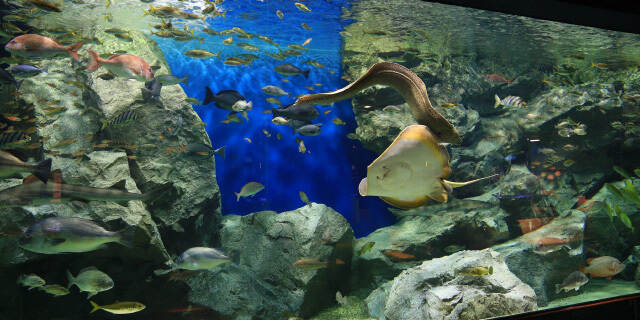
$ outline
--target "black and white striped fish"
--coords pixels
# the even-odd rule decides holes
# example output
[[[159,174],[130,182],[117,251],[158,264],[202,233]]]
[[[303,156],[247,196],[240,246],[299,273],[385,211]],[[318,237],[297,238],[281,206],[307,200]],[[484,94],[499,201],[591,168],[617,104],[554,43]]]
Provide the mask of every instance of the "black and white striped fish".
[[[138,120],[138,116],[136,112],[132,110],[121,113],[109,122],[103,119],[101,121],[103,124],[101,130],[104,130],[107,126],[112,125],[110,126],[116,127],[126,125]]]
[[[496,108],[501,105],[505,107],[516,107],[525,108],[527,107],[527,103],[521,98],[517,96],[509,96],[501,100],[498,95],[495,95],[495,103],[494,108]]]
[[[28,142],[30,139],[29,137],[21,133],[17,132],[12,132],[10,133],[4,133],[0,134],[0,149],[10,149],[15,148]]]

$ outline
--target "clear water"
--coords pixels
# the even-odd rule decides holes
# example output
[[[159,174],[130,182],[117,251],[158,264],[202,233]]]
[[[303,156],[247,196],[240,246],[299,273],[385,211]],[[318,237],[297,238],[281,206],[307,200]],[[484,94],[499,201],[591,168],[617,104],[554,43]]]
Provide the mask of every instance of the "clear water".
[[[63,1],[63,13],[38,12],[38,19],[14,23],[22,28],[42,31],[65,27],[89,38],[108,28],[124,28],[155,41],[173,75],[181,77],[189,74],[189,85],[178,84],[186,96],[204,101],[206,91],[237,90],[254,106],[242,123],[223,123],[230,112],[211,105],[193,105],[193,110],[202,121],[213,148],[227,146],[225,159],[214,155],[215,172],[204,170],[183,179],[215,181],[221,190],[205,209],[165,203],[148,205],[144,224],[160,237],[163,253],[152,252],[137,239],[138,252],[111,244],[110,249],[81,253],[47,255],[28,252],[14,241],[31,225],[48,216],[85,217],[108,223],[108,231],[134,224],[119,206],[48,205],[37,208],[7,209],[0,220],[2,285],[7,289],[0,304],[0,315],[13,319],[83,319],[90,310],[84,295],[76,292],[58,298],[14,285],[18,274],[36,273],[51,283],[66,284],[65,268],[75,274],[90,264],[111,275],[117,286],[91,299],[105,304],[120,300],[146,303],[147,309],[138,313],[138,319],[280,319],[284,311],[320,319],[382,317],[371,300],[373,290],[423,262],[480,254],[478,250],[490,248],[501,254],[510,274],[531,287],[535,308],[518,310],[522,312],[638,293],[636,269],[640,260],[638,207],[629,196],[615,197],[604,185],[611,182],[623,189],[623,178],[613,167],[639,168],[640,135],[637,125],[640,84],[640,36],[419,1],[306,1],[311,13],[298,10],[292,1],[226,1],[217,6],[226,16],[203,20],[171,19],[175,29],[191,28],[198,40],[182,42],[151,35],[148,26],[161,20],[142,13],[150,7],[143,2],[116,0],[107,8],[103,0]],[[490,215],[481,209],[446,209],[421,218],[397,220],[381,198],[360,196],[357,188],[367,169],[401,129],[410,115],[398,95],[377,90],[327,106],[316,106],[321,115],[312,122],[323,125],[321,135],[301,138],[287,126],[273,124],[263,87],[272,84],[293,95],[277,98],[285,105],[294,103],[297,95],[336,91],[364,74],[373,64],[387,60],[397,61],[420,75],[445,118],[460,120],[459,114],[477,112],[478,122],[468,129],[466,120],[455,123],[465,138],[461,146],[448,146],[453,174],[449,180],[465,181],[500,172],[499,178],[454,190],[453,196],[493,203]],[[343,216],[351,229],[338,242],[331,233],[315,234],[304,244],[277,241],[304,236],[286,234],[286,226],[261,239],[255,234],[234,235],[239,225],[251,225],[269,215],[260,211],[307,213],[321,203]],[[25,81],[18,100],[35,103],[40,119],[50,100],[37,101],[44,91],[67,104],[72,114],[69,78],[89,85],[81,96],[83,104],[102,94],[100,103],[110,104],[99,85],[116,87],[123,79],[101,82],[52,63],[58,70]],[[158,257],[174,259],[189,247],[219,247],[229,251],[234,263],[202,273],[187,281],[168,282],[167,268]],[[72,183],[104,187],[105,170],[86,158],[53,154],[38,147],[33,151],[18,149],[14,154],[30,162],[53,156],[55,167],[80,175]],[[597,256],[614,257],[627,266],[610,281],[593,277],[578,291],[554,293],[555,285],[563,282],[567,275]],[[235,38],[232,46],[221,43],[231,35],[214,36],[201,31],[204,27],[220,31],[238,27],[251,34],[267,36],[285,49],[288,44],[301,44],[309,39],[308,52],[279,61],[266,55],[279,49],[258,39]],[[574,244],[547,254],[535,253],[538,241],[525,225],[551,219],[546,238],[565,236]],[[177,123],[175,106],[146,109],[164,122],[162,132],[144,132],[136,123],[123,127],[125,133],[171,137],[165,130]],[[135,174],[148,168],[143,152],[127,151],[127,167],[139,192],[158,187]],[[382,119],[381,136],[362,142],[346,137],[372,121],[364,107],[368,102]],[[334,265],[328,270],[301,270],[291,265],[297,260],[320,254]],[[529,103],[526,110],[493,109],[495,95],[520,97]],[[2,84],[3,128],[15,122],[10,86]],[[150,3],[156,8],[167,4],[198,15],[207,4],[203,1],[164,1]],[[562,136],[560,123],[568,118],[586,126],[587,135]],[[222,59],[245,53],[259,55],[251,66],[225,66]],[[308,79],[300,75],[285,77],[272,70],[284,62],[310,71]],[[236,199],[236,192],[252,180],[266,187],[253,196]],[[166,165],[149,174],[170,177],[172,160],[158,147],[158,161]],[[108,35],[102,47],[86,43],[85,48],[115,51],[128,46]],[[196,48],[218,54],[223,58],[193,59],[183,53]],[[491,72],[515,79],[513,85],[489,83],[483,79]],[[335,290],[352,298],[351,306],[336,307]],[[96,129],[97,123],[71,125],[84,136]],[[26,14],[10,1],[2,14]],[[622,207],[618,215],[606,216],[605,203]],[[50,122],[38,134],[59,138]],[[386,256],[381,252],[392,248],[414,258]],[[239,249],[230,242],[255,238],[256,242]],[[236,45],[240,41],[259,47],[259,52],[246,51]],[[403,319],[401,308],[387,311],[387,318]],[[1,190],[20,183],[20,179],[6,179]],[[396,114],[381,109],[391,104],[402,107]],[[304,192],[314,205],[306,207],[298,192]],[[582,196],[596,201],[583,207],[577,201]],[[368,243],[377,242],[371,252],[358,252]],[[478,279],[477,283],[504,275],[499,272]],[[322,69],[303,63],[310,59],[325,65]],[[139,83],[122,87],[139,94]],[[91,315],[106,318],[119,318],[103,311]],[[583,222],[576,237],[575,219]],[[451,262],[451,273],[441,279],[458,275]],[[196,115],[181,115],[191,124]],[[620,121],[624,129],[615,129],[613,121]],[[366,297],[369,313],[361,311]],[[300,153],[298,137],[307,149]],[[187,141],[175,136],[176,146]],[[459,107],[440,107],[451,101]],[[474,285],[462,278],[460,285]],[[314,28],[305,31],[302,22]],[[336,117],[346,125],[335,125]]]

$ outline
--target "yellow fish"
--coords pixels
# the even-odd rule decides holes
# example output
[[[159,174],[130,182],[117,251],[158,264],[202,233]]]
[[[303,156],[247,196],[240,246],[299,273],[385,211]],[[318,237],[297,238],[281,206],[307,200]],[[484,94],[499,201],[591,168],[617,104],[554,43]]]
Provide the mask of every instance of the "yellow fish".
[[[301,3],[295,3],[295,5],[299,10],[305,12],[309,12],[310,14],[311,10],[303,4]]]
[[[108,305],[100,306],[91,300],[90,302],[93,307],[92,311],[89,313],[92,313],[100,309],[101,309],[114,314],[129,314],[141,311],[146,307],[144,304],[137,302],[118,302]]]

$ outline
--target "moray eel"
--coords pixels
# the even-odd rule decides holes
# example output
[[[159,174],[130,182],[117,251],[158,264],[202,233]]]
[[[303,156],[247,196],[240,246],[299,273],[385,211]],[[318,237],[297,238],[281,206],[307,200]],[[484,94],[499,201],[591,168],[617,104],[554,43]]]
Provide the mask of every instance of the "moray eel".
[[[343,88],[333,92],[316,94],[305,95],[299,98],[295,104],[299,105],[305,103],[321,105],[328,105],[332,103],[350,98],[361,91],[373,85],[385,85],[391,87],[400,93],[410,107],[413,116],[419,124],[427,126],[441,142],[450,143],[456,145],[460,145],[462,141],[458,132],[453,125],[446,120],[438,111],[434,109],[429,100],[424,82],[414,73],[409,69],[399,64],[391,62],[382,62],[376,64],[365,74],[354,82]]]

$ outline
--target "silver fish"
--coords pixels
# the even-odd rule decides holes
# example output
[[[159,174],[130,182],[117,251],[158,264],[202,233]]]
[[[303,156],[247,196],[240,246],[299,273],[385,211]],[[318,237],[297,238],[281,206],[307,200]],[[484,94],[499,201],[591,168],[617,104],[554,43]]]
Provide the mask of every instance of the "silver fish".
[[[100,292],[113,288],[114,284],[113,280],[106,274],[94,267],[88,267],[81,270],[75,278],[68,269],[66,270],[69,283],[66,289],[70,289],[74,284],[77,285],[80,291],[89,292],[87,299]]]
[[[28,228],[23,234],[18,241],[19,245],[25,249],[34,252],[46,254],[68,253],[75,252],[85,252],[107,247],[105,243],[116,242],[127,247],[134,247],[132,242],[134,234],[135,227],[129,227],[117,232],[108,231],[96,222],[88,219],[76,218],[51,217],[35,223]]]
[[[35,274],[28,274],[30,275],[21,274],[18,278],[16,282],[16,283],[30,288],[27,290],[30,290],[37,287],[41,287],[46,284],[45,280]]]
[[[509,96],[501,100],[498,95],[495,95],[495,100],[494,108],[496,108],[501,105],[507,107],[516,107],[525,108],[527,107],[527,103],[520,97],[516,96]]]
[[[177,258],[175,262],[178,268],[189,270],[196,270],[213,269],[232,260],[222,252],[214,248],[200,247],[195,247],[187,250]]]
[[[556,294],[563,290],[568,291],[575,289],[577,292],[581,286],[587,283],[589,279],[586,275],[579,271],[575,271],[565,278],[564,282],[561,284],[556,284]]]

